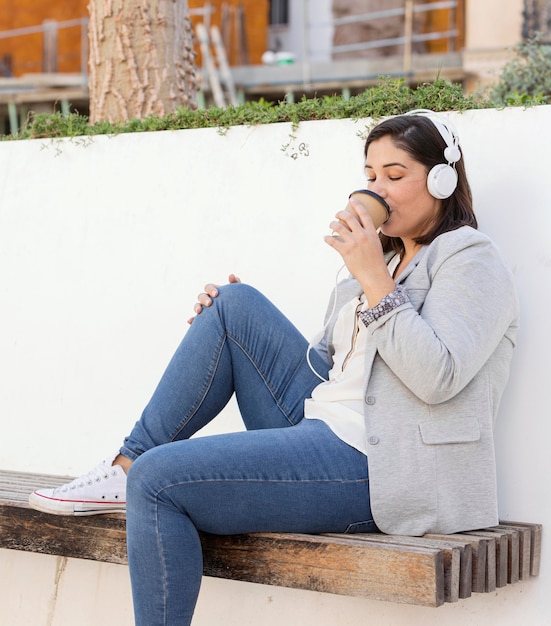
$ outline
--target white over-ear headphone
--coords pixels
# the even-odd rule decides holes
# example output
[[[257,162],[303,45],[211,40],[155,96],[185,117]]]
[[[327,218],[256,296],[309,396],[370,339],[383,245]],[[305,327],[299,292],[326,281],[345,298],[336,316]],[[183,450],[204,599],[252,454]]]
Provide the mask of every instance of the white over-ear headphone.
[[[461,152],[459,148],[459,140],[457,132],[453,124],[447,119],[428,109],[419,109],[408,112],[406,115],[417,115],[427,117],[434,125],[446,143],[447,146],[444,151],[444,159],[448,162],[435,165],[429,172],[427,179],[427,187],[430,194],[437,199],[445,199],[451,196],[456,189],[458,180],[457,172],[454,166],[461,158]]]

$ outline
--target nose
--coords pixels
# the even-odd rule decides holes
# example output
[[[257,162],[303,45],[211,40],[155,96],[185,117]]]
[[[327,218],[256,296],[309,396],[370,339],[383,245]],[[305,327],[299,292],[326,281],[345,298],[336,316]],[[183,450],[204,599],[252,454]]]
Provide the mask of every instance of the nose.
[[[370,190],[382,197],[384,199],[386,199],[387,195],[386,189],[384,185],[377,180],[373,180],[375,181],[370,181],[367,186],[369,190]]]

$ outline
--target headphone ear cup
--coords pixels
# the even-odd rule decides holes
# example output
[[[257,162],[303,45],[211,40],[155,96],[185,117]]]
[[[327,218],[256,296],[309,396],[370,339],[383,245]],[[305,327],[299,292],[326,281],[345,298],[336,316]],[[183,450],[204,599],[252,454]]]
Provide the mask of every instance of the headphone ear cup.
[[[444,157],[448,163],[454,163],[458,162],[461,158],[461,153],[457,145],[452,144],[448,146],[444,151]]]
[[[427,178],[427,187],[430,194],[437,199],[445,199],[451,196],[455,190],[457,186],[458,179],[456,170],[448,164],[438,164],[431,169]]]

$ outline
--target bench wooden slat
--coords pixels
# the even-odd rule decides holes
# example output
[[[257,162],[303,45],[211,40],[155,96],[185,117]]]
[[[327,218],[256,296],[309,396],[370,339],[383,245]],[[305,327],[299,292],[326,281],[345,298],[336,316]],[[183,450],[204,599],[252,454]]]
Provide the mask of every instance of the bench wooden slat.
[[[507,534],[497,531],[493,532],[493,530],[486,530],[468,531],[466,534],[485,537],[491,540],[488,549],[488,556],[489,556],[487,572],[487,586],[486,591],[490,592],[498,588],[504,587],[507,583],[508,559],[508,545]]]
[[[506,580],[508,584],[514,584],[520,580],[520,540],[519,533],[517,530],[503,526],[500,526],[489,529],[492,532],[505,534],[507,541],[507,548],[508,552],[507,565]]]
[[[518,526],[522,528],[529,528],[531,533],[530,570],[530,574],[533,576],[538,576],[540,571],[541,559],[542,526],[541,524],[530,524],[523,522],[502,522],[508,525]]]
[[[503,529],[512,529],[518,533],[519,547],[519,580],[526,580],[530,577],[531,559],[531,529],[526,526],[522,526],[507,522],[506,524],[501,524],[496,528]]]
[[[7,503],[20,504],[27,505],[29,494],[36,489],[54,487],[59,486],[72,480],[72,477],[55,475],[26,473],[5,471],[0,470],[0,501]]]
[[[485,580],[486,556],[488,539],[476,538],[458,533],[453,535],[433,534],[428,534],[423,537],[444,542],[457,542],[461,548],[461,569],[459,591],[459,599],[469,598],[473,593],[479,592],[480,593],[484,592]]]
[[[63,556],[122,564],[127,564],[126,545],[125,518],[123,514],[79,517],[53,516],[21,506],[3,506],[0,515],[0,547]]]
[[[334,534],[315,535],[264,533],[236,536],[219,536],[201,533],[205,575],[275,585],[435,607],[469,597],[472,592],[488,592],[539,573],[542,525],[503,521],[495,527],[451,535],[428,535],[421,537],[375,534],[338,535]],[[53,516],[28,508],[28,494],[36,488],[60,485],[71,479],[67,477],[0,471],[0,547],[121,564],[126,564],[125,514],[75,517]]]
[[[433,537],[436,539],[446,539],[450,541],[456,540],[461,542],[466,541],[471,547],[471,561],[472,567],[471,571],[472,575],[471,584],[472,593],[483,593],[486,591],[487,581],[488,553],[490,540],[479,536],[473,536],[459,533],[452,535],[434,535],[430,534],[426,537]]]
[[[455,602],[460,598],[468,597],[471,592],[472,576],[471,547],[465,543],[452,542],[447,539],[437,540],[425,537],[417,537],[394,535],[368,534],[355,534],[351,537],[370,543],[381,543],[393,545],[430,548],[442,550],[444,558],[444,596],[446,602]],[[344,537],[350,537],[350,535],[340,535]]]
[[[436,607],[444,603],[444,574],[443,555],[438,549],[377,543],[369,543],[349,537],[343,539],[339,536],[319,536],[292,534],[259,533],[241,536],[208,536],[208,540],[203,542],[203,551],[207,566],[204,573],[212,576],[355,596],[360,596],[374,599]]]
[[[478,542],[483,542],[485,554],[485,566],[483,574],[483,579],[479,581],[478,587],[482,587],[482,592],[489,593],[495,591],[497,587],[496,582],[496,539],[495,535],[489,535],[476,531],[468,531],[462,534],[476,538]]]
[[[488,541],[487,550],[487,563],[486,568],[485,591],[487,593],[494,592],[497,588],[496,568],[497,560],[497,551],[496,542],[494,538]]]

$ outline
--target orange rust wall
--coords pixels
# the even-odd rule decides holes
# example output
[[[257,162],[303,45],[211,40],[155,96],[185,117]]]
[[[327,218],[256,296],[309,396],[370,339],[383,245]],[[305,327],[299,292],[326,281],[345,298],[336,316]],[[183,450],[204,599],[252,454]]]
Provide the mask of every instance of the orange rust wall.
[[[50,19],[65,21],[88,16],[87,6],[88,0],[0,0],[0,31],[39,25],[45,20]],[[232,15],[237,15],[235,9],[240,4],[244,6],[247,47],[249,54],[249,62],[256,64],[261,63],[261,56],[267,47],[269,0],[210,0],[215,13],[211,14],[211,23],[221,26],[222,5],[234,8]],[[42,72],[42,34],[34,34],[0,40],[0,60],[6,55],[11,56],[11,66],[13,74],[17,76],[27,73]],[[58,30],[58,72],[80,72],[81,35],[79,26]],[[226,49],[231,64],[236,64],[240,62],[238,51],[237,20],[230,19],[230,40]],[[189,9],[200,8],[206,4],[203,0],[188,0]],[[203,17],[195,16],[193,22],[201,21]],[[201,64],[200,53],[196,63]]]
[[[244,11],[247,46],[249,54],[248,64],[260,64],[262,54],[267,50],[268,34],[269,0],[211,0],[210,4],[214,10],[210,18],[210,23],[219,26],[223,35],[223,30],[221,22],[223,4],[233,10],[232,17],[237,15],[236,9],[238,5],[243,5]],[[237,19],[229,18],[230,41],[225,42],[227,56],[231,65],[240,64],[239,56],[237,31],[236,27]],[[188,0],[190,10],[204,7],[205,2],[200,0]],[[193,24],[206,20],[203,16],[192,15]],[[196,45],[197,55],[196,66],[201,67],[201,58],[198,47]]]
[[[26,0],[0,0],[0,31],[11,30],[17,28],[40,25],[44,20],[53,19],[59,21],[63,21],[86,17],[88,0]],[[42,34],[33,34],[6,39],[0,39],[0,58],[10,54],[12,61],[12,70],[15,75],[42,71]],[[58,71],[65,72],[80,72],[80,57],[81,37],[79,26],[58,30]]]
[[[428,14],[427,32],[443,32],[453,28],[457,29],[458,33],[455,43],[455,49],[460,50],[464,48],[465,34],[464,18],[465,8],[465,0],[459,0],[454,16],[452,16],[449,9],[438,10]],[[444,53],[453,51],[449,48],[447,40],[435,40],[427,44],[428,51],[436,53]],[[438,0],[428,0],[428,2],[434,2]]]

